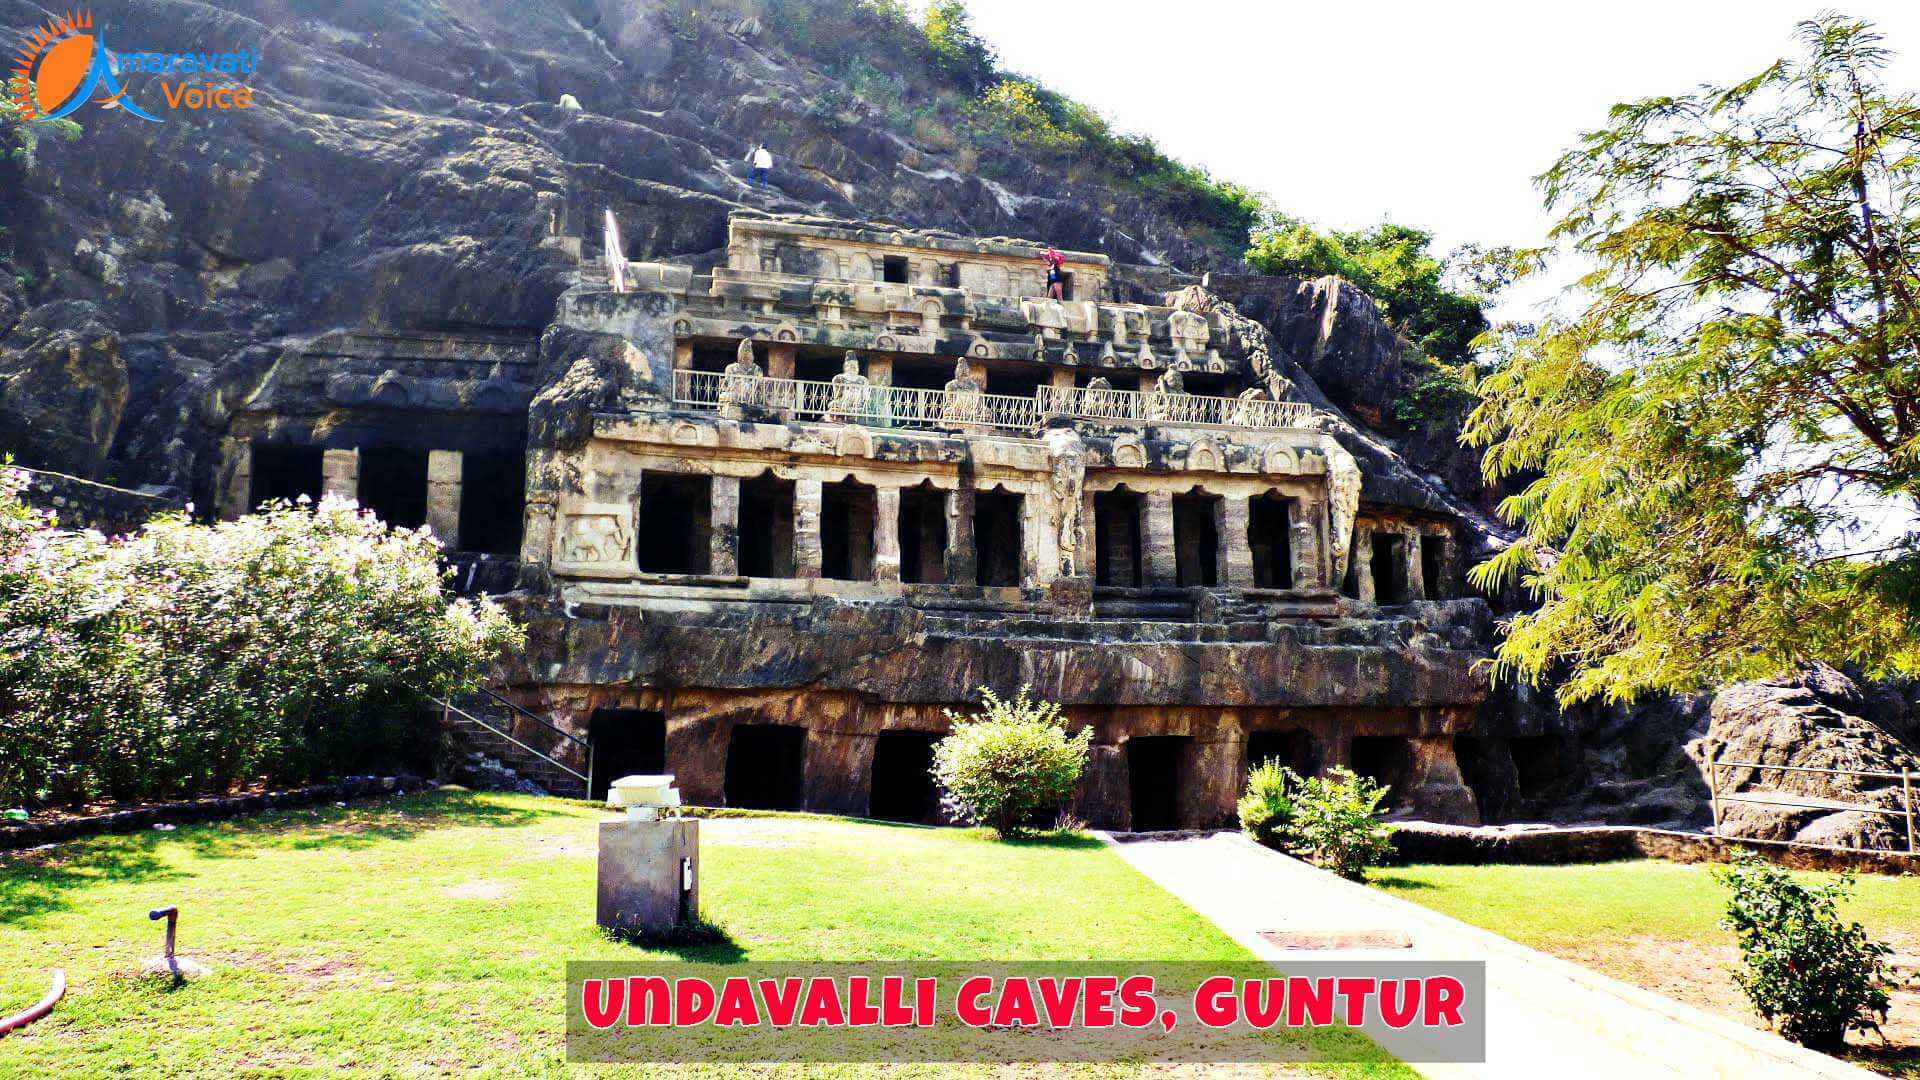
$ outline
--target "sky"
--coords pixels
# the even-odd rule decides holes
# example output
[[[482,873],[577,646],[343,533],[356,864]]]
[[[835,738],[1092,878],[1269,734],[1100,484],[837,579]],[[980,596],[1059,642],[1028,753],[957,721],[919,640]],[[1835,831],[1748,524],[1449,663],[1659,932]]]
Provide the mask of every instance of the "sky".
[[[1324,226],[1350,229],[1386,219],[1431,230],[1441,251],[1462,243],[1535,245],[1549,224],[1531,181],[1584,131],[1602,125],[1613,102],[1737,81],[1794,52],[1793,25],[1823,8],[1817,0],[1534,2],[1385,2],[1381,0],[1187,0],[1179,4],[1110,0],[968,0],[975,30],[999,52],[1001,63],[1098,109],[1118,129],[1151,135],[1169,154],[1272,196],[1281,209]],[[1891,83],[1920,90],[1920,2],[1825,4],[1876,23],[1899,56],[1888,73]]]

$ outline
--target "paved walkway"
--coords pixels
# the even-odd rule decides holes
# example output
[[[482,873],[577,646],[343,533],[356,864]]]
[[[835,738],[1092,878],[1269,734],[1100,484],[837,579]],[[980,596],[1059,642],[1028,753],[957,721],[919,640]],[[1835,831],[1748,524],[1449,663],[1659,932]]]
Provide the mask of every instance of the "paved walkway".
[[[1421,1072],[1433,1077],[1660,1077],[1727,1078],[1824,1076],[1866,1078],[1872,1074],[1770,1035],[1625,984],[1365,886],[1357,885],[1257,845],[1234,832],[1203,836],[1115,843],[1118,855],[1264,960],[1473,960],[1487,963],[1489,1025],[1486,1064],[1415,1064]]]

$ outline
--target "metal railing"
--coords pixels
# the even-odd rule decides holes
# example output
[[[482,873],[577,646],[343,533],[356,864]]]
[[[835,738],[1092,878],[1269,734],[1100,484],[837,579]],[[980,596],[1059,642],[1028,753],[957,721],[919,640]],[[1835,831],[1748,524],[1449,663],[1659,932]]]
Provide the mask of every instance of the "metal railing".
[[[1306,403],[1141,391],[1071,387],[1040,386],[1036,398],[1042,416],[1065,416],[1080,420],[1127,425],[1164,424],[1250,429],[1283,429],[1304,427],[1313,411]]]
[[[1738,803],[1788,809],[1808,809],[1858,813],[1903,819],[1907,853],[1920,852],[1916,844],[1916,821],[1913,794],[1913,778],[1910,769],[1897,772],[1836,769],[1807,766],[1775,765],[1756,762],[1713,759],[1706,761],[1714,833],[1720,834],[1724,803]],[[1900,808],[1894,809],[1879,805],[1848,802],[1797,793],[1756,789],[1723,792],[1723,770],[1749,769],[1761,772],[1811,774],[1899,782]],[[1831,844],[1801,844],[1806,846],[1845,851],[1857,850]]]
[[[836,383],[680,369],[674,372],[673,402],[680,407],[733,413],[744,419],[815,420],[903,430],[977,431],[1026,436],[1037,434],[1044,419],[1055,417],[1119,425],[1161,424],[1263,430],[1296,429],[1306,426],[1313,408],[1305,403],[1105,389],[1039,386],[1034,397],[888,386],[853,382]]]
[[[587,762],[587,771],[583,773],[569,766],[551,754],[531,746],[511,733],[511,722],[504,728],[454,704],[450,699],[442,699],[443,710],[449,719],[455,715],[511,743],[544,762],[581,781],[586,788],[588,798],[592,793],[593,747],[591,742],[564,730],[542,717],[485,688],[480,688],[473,695],[491,704],[506,709],[511,717],[528,721],[581,748]]]

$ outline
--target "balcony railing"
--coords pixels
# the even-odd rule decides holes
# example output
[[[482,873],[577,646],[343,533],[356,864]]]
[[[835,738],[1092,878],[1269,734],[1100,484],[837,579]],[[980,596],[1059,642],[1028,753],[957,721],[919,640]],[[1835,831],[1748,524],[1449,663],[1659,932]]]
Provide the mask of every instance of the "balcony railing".
[[[1036,436],[1046,418],[1061,417],[1097,424],[1128,426],[1152,424],[1269,430],[1304,427],[1313,409],[1304,403],[1116,390],[1040,386],[1034,397],[746,376],[683,369],[674,371],[673,401],[679,407],[730,413],[742,419],[817,420],[888,429]]]

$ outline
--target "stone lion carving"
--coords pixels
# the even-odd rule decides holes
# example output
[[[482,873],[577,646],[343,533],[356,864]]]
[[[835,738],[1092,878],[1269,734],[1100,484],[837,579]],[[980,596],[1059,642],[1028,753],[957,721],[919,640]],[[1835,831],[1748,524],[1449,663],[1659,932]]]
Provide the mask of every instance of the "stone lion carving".
[[[581,514],[569,516],[562,536],[561,553],[563,561],[574,563],[599,563],[622,562],[631,556],[631,539],[618,518],[609,514]]]

